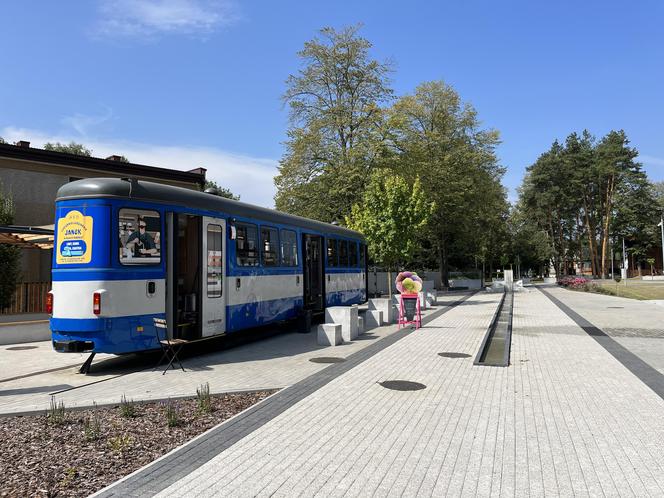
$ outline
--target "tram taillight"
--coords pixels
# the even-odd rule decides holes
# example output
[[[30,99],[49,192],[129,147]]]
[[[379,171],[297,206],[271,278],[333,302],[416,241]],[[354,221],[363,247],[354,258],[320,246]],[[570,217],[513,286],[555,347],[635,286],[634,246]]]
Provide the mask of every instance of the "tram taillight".
[[[93,292],[93,312],[95,315],[99,315],[101,311],[101,293],[97,292]]]
[[[46,311],[48,314],[52,314],[53,310],[53,301],[54,297],[52,291],[49,291],[46,295]]]

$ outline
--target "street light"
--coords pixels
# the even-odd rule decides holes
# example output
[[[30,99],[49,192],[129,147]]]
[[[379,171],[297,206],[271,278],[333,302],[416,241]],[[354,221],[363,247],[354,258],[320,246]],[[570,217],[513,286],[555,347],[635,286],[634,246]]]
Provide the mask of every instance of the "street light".
[[[664,214],[661,215],[660,223],[657,225],[661,227],[661,229],[662,247],[663,267],[663,275],[664,273]]]

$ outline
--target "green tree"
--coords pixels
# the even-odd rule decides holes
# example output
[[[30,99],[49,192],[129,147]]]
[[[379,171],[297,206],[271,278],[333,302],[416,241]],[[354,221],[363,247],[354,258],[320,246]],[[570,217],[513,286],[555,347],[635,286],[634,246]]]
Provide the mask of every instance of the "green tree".
[[[565,274],[574,262],[590,261],[592,274],[605,277],[609,272],[610,246],[618,235],[632,240],[632,253],[641,259],[652,243],[652,230],[653,210],[656,206],[652,187],[635,159],[639,153],[630,146],[624,131],[611,131],[598,142],[586,129],[581,134],[571,133],[562,146],[557,141],[529,167],[520,191],[520,204],[532,223],[547,233],[552,250],[552,260],[559,274]]]
[[[18,281],[20,277],[20,260],[21,254],[20,250],[17,246],[9,244],[0,244],[0,270],[0,309],[6,308],[11,305],[14,292]],[[5,194],[0,186],[0,225],[12,225],[14,221],[14,205],[11,196]]]
[[[331,28],[323,28],[317,37],[305,43],[304,49],[297,54],[304,64],[298,74],[289,76],[283,100],[290,108],[290,126],[285,153],[280,162],[279,173],[275,178],[276,191],[275,202],[277,209],[326,221],[341,220],[361,198],[365,183],[380,154],[381,125],[383,112],[380,106],[391,98],[392,92],[388,85],[392,65],[371,59],[369,53],[371,43],[358,35],[359,26],[351,26],[338,31]]]
[[[57,142],[54,143],[48,142],[44,145],[44,150],[67,153],[82,156],[91,157],[92,153],[92,150],[79,143],[73,142],[73,141],[68,144]]]
[[[206,180],[203,190],[211,189],[211,188],[216,190],[216,195],[226,198],[234,200],[240,200],[240,196],[232,193],[230,189],[223,187],[219,186],[216,181],[212,180]]]
[[[345,217],[346,224],[349,228],[359,231],[365,235],[370,256],[377,263],[383,266],[388,272],[388,287],[391,296],[391,272],[397,269],[399,265],[411,259],[416,247],[419,232],[427,223],[435,205],[426,200],[420,181],[417,177],[411,185],[404,179],[386,170],[374,170],[360,203],[353,205],[350,215]]]
[[[467,266],[478,258],[500,256],[492,252],[505,229],[508,206],[500,179],[504,171],[498,164],[495,152],[499,139],[496,130],[481,130],[476,111],[470,104],[464,103],[453,88],[441,81],[419,84],[414,94],[401,97],[389,111],[386,127],[386,151],[383,156],[385,162],[397,173],[412,181],[415,176],[420,178],[427,197],[434,201],[436,207],[424,235],[440,269],[444,285],[448,285],[450,266]]]

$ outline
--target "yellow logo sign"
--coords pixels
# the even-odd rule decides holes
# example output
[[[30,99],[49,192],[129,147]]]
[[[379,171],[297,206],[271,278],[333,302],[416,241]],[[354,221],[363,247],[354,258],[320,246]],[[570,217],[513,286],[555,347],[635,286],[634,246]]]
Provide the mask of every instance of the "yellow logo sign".
[[[84,216],[80,211],[72,210],[64,217],[59,219],[57,231],[58,235],[58,244],[56,256],[56,260],[57,264],[83,264],[91,262],[92,250],[92,241],[93,219],[91,216]]]

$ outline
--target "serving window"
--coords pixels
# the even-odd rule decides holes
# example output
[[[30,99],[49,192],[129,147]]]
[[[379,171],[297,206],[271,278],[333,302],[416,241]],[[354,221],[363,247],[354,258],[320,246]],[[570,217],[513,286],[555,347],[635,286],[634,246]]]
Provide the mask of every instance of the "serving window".
[[[275,266],[279,266],[279,255],[278,251],[279,243],[278,231],[276,228],[268,227],[261,227],[262,257],[263,265],[268,267]]]
[[[296,231],[282,229],[281,232],[281,256],[282,266],[294,267],[298,265],[297,238]]]
[[[241,223],[237,223],[236,228],[236,261],[239,266],[248,266],[253,267],[259,265],[258,244],[258,231],[256,225]]]
[[[345,240],[341,240],[338,242],[339,254],[339,267],[348,267],[349,260],[348,253],[348,242]]]
[[[119,213],[119,260],[122,265],[136,265],[159,264],[161,260],[161,225],[160,214],[156,211],[128,208],[120,208]]]
[[[338,266],[337,263],[338,248],[338,243],[337,239],[328,238],[327,243],[327,267],[334,267]]]
[[[349,266],[352,267],[357,267],[358,262],[358,258],[357,243],[353,241],[354,242],[348,242],[349,254]]]

